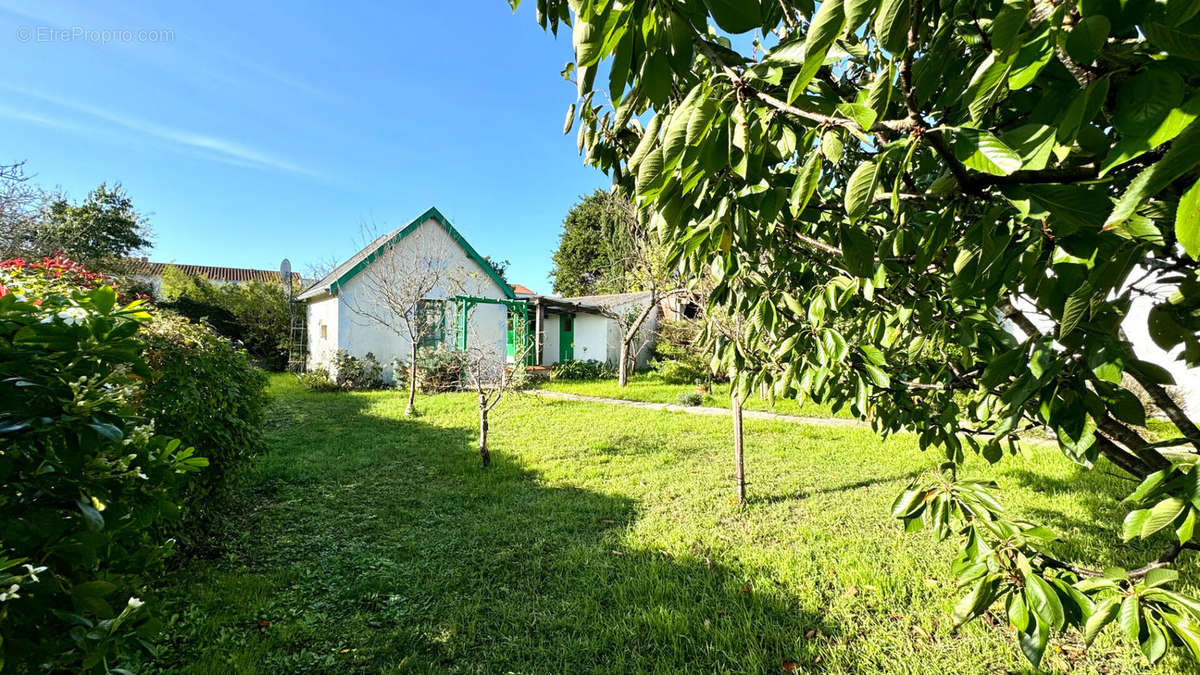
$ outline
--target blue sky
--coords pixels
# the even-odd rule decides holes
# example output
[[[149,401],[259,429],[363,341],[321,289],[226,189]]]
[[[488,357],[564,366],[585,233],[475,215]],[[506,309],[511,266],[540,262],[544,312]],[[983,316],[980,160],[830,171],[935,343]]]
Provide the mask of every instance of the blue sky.
[[[398,227],[435,204],[482,254],[511,260],[509,279],[548,293],[550,260],[564,215],[580,195],[610,184],[606,176],[582,165],[573,137],[560,134],[566,108],[574,99],[574,88],[558,75],[572,54],[568,32],[554,38],[535,25],[530,1],[514,16],[504,0],[457,2],[291,2],[274,7],[243,2],[172,3],[138,0],[100,9],[95,2],[0,2],[0,163],[23,160],[42,186],[63,188],[76,200],[101,181],[122,182],[140,210],[149,215],[154,233],[153,260],[274,269],[285,255],[299,272],[315,261],[346,258],[358,248],[364,223],[382,230]],[[130,41],[85,32],[108,29],[132,31]],[[171,31],[166,39],[138,39],[137,31]]]

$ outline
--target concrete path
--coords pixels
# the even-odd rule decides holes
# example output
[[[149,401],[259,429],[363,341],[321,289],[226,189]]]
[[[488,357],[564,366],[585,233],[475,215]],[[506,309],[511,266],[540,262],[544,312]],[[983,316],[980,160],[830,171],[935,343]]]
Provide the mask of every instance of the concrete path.
[[[677,412],[700,415],[719,416],[729,416],[729,409],[706,406],[687,406],[672,404],[637,401],[600,397],[537,389],[527,392],[537,396],[554,399],[617,405],[653,410]],[[814,425],[844,427],[860,427],[869,428],[868,423],[854,419],[832,418],[789,415],[755,410],[743,410],[743,418],[781,421]]]

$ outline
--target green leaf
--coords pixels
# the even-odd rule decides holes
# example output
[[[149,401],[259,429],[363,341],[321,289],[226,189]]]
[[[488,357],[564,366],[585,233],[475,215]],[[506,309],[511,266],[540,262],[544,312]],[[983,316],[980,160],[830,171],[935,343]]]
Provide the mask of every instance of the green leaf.
[[[1195,121],[1171,143],[1171,147],[1161,159],[1145,169],[1132,180],[1113,209],[1105,223],[1105,229],[1112,229],[1130,218],[1143,201],[1155,195],[1169,184],[1194,168],[1200,161],[1200,121]]]
[[[1050,39],[1049,22],[1043,22],[1042,28],[1020,48],[1011,67],[1008,82],[1010,90],[1019,90],[1030,84],[1050,61],[1054,53]]]
[[[1168,470],[1162,469],[1151,473],[1145,477],[1135,490],[1122,501],[1124,503],[1136,504],[1140,503],[1155,490],[1158,486],[1162,484],[1168,475]]]
[[[841,33],[845,18],[843,3],[836,0],[829,0],[821,3],[809,26],[804,43],[804,62],[800,72],[791,86],[802,91],[824,63],[827,52],[834,41]]]
[[[1122,536],[1123,540],[1127,542],[1139,536],[1143,526],[1150,514],[1150,509],[1141,509],[1132,511],[1126,515],[1123,521]]]
[[[966,167],[994,175],[1008,175],[1022,168],[1022,158],[998,138],[987,131],[965,127],[961,127],[954,132],[954,154]]]
[[[663,158],[661,148],[655,147],[642,161],[638,168],[636,183],[636,187],[638,194],[645,194],[653,183],[660,177],[663,167]]]
[[[1030,607],[1039,619],[1039,623],[1043,622],[1047,625],[1056,628],[1061,628],[1065,620],[1064,610],[1057,592],[1043,579],[1035,575],[1027,575],[1026,580],[1026,589]]]
[[[1179,573],[1175,570],[1167,568],[1158,568],[1148,571],[1143,581],[1145,588],[1152,588],[1170,583],[1176,581],[1179,577]]]
[[[837,113],[852,120],[865,131],[870,129],[874,123],[876,118],[876,114],[874,110],[866,104],[856,103],[843,103],[838,105],[836,109]]]
[[[1176,530],[1177,540],[1181,543],[1185,543],[1189,542],[1193,539],[1197,517],[1197,510],[1194,508],[1188,510],[1187,515]]]
[[[878,166],[874,161],[868,160],[863,162],[856,168],[847,181],[845,195],[845,208],[847,215],[852,223],[861,219],[868,211],[874,195],[878,173]]]
[[[848,35],[852,34],[858,30],[878,4],[880,0],[844,0],[844,14],[846,18],[843,34]]]
[[[85,524],[88,530],[93,531],[99,531],[103,529],[105,525],[104,519],[102,515],[89,500],[80,499],[75,502],[83,516]]]
[[[886,372],[877,366],[869,363],[864,363],[863,366],[875,386],[882,388],[886,388],[890,386],[890,379]]]
[[[575,117],[576,104],[572,103],[569,107],[567,112],[563,130],[563,134],[566,135],[571,131]]]
[[[904,50],[907,43],[910,19],[909,0],[883,0],[874,22],[874,33],[879,44],[892,55],[900,55]]]
[[[1030,621],[1027,631],[1018,633],[1018,643],[1024,655],[1036,671],[1039,667],[1046,647],[1048,643],[1049,629],[1045,623],[1038,620]]]
[[[1025,22],[1030,9],[1029,0],[1005,0],[1002,6],[992,22],[990,41],[993,49],[1000,54],[1005,55],[1018,46],[1018,35]]]
[[[762,22],[762,15],[759,0],[703,0],[718,27],[727,32],[736,34],[746,32],[760,26]]]
[[[1142,525],[1140,537],[1144,539],[1158,531],[1173,521],[1182,512],[1186,505],[1184,501],[1175,497],[1170,497],[1160,502],[1150,509],[1148,515]]]
[[[910,488],[899,495],[893,503],[891,512],[893,518],[902,518],[912,516],[918,507],[922,507],[925,491]]]
[[[1110,21],[1103,14],[1094,14],[1080,19],[1068,35],[1064,46],[1067,53],[1073,60],[1082,65],[1091,64],[1097,57],[1107,41],[1111,27]]]
[[[1125,638],[1131,643],[1140,643],[1139,637],[1141,622],[1138,598],[1135,594],[1125,597],[1120,606],[1119,613],[1118,623]]]
[[[992,596],[991,592],[993,584],[988,578],[984,577],[974,584],[970,592],[957,603],[952,613],[952,618],[957,627],[976,617],[986,609]]]
[[[830,162],[835,164],[841,160],[843,156],[843,144],[839,133],[836,130],[830,129],[824,132],[821,139],[821,152]]]
[[[978,123],[988,111],[1008,90],[1004,86],[1013,63],[1013,58],[1007,59],[997,59],[995,54],[989,54],[976,70],[963,94],[964,100],[968,101],[968,112],[973,123]]]
[[[1153,620],[1147,620],[1146,623],[1147,632],[1146,639],[1139,643],[1139,647],[1151,664],[1157,663],[1166,652],[1167,645],[1167,641],[1162,629],[1158,622]]]
[[[1187,253],[1195,260],[1200,260],[1200,178],[1185,193],[1179,202],[1176,210],[1175,231],[1177,239]]]
[[[117,299],[117,295],[114,289],[110,286],[104,285],[90,292],[89,296],[95,309],[102,314],[107,314],[111,311],[115,304]]]
[[[1084,636],[1086,645],[1090,646],[1101,630],[1115,619],[1120,605],[1120,596],[1114,596],[1106,599],[1097,606],[1085,624]]]
[[[1117,93],[1117,104],[1113,124],[1123,135],[1138,136],[1147,136],[1161,124],[1172,109],[1180,105],[1183,101],[1185,85],[1183,79],[1175,70],[1163,67],[1156,67],[1130,78],[1123,83]]]
[[[629,157],[627,165],[631,171],[636,171],[644,159],[650,152],[657,142],[657,135],[661,125],[662,119],[662,115],[655,115],[650,121],[633,153]]]
[[[793,214],[798,214],[804,210],[818,186],[821,170],[821,154],[813,151],[806,159],[798,174],[790,196],[790,202]]]
[[[104,597],[112,593],[117,590],[117,586],[109,581],[101,580],[93,580],[72,586],[70,591],[71,595],[77,598],[90,597]]]
[[[1061,319],[1059,325],[1059,338],[1061,339],[1073,332],[1090,308],[1090,303],[1094,292],[1090,285],[1085,283],[1070,294],[1065,302]]]

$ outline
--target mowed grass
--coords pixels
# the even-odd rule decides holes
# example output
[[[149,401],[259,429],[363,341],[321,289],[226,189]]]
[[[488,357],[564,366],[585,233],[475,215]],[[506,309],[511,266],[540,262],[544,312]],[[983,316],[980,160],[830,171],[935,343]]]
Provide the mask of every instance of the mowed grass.
[[[285,376],[274,379],[268,452],[249,467],[231,494],[224,555],[190,563],[163,593],[171,617],[155,657],[143,668],[201,672],[662,672],[1007,672],[1027,669],[1008,630],[978,621],[955,632],[947,615],[959,594],[948,582],[952,546],[923,533],[905,535],[888,514],[890,503],[910,478],[938,461],[905,436],[881,442],[867,430],[746,420],[750,504],[733,503],[728,419],[524,397],[505,399],[492,421],[493,468],[481,471],[474,448],[476,419],[469,394],[421,398],[422,418],[403,419],[403,398],[395,392],[311,395]],[[1140,564],[1156,545],[1113,542],[1126,483],[1099,471],[1080,472],[1048,447],[1035,448],[1033,459],[1008,458],[995,469],[973,464],[967,473],[998,479],[1013,513],[1050,524],[1063,535],[1063,555],[1091,551],[1091,564]],[[1109,631],[1086,653],[1076,633],[1057,638],[1043,665],[1073,672],[1143,672],[1144,664]],[[1188,672],[1195,664],[1171,659],[1161,670]],[[1184,579],[1195,592],[1196,568],[1188,564]]]
[[[632,374],[626,386],[621,388],[616,379],[574,381],[570,380],[553,380],[537,385],[543,389],[574,394],[656,403],[678,404],[680,395],[698,391],[695,384],[668,384],[655,372]],[[829,406],[808,400],[800,404],[794,399],[777,399],[773,401],[754,394],[742,406],[748,410],[761,410],[783,414],[816,417],[832,417],[849,418],[853,417],[848,408],[834,412]],[[730,388],[728,383],[715,383],[701,405],[728,409],[730,405]]]

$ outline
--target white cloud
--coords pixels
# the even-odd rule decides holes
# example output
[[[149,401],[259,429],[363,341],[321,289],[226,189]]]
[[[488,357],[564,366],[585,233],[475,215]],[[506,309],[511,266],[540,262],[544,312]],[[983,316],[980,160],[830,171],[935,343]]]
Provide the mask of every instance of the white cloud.
[[[320,173],[257,149],[226,139],[201,133],[178,129],[41,92],[11,86],[6,88],[17,93],[89,116],[138,134],[154,138],[182,148],[204,151],[204,155],[233,165],[254,167],[263,170],[274,170],[324,180],[328,178]],[[78,131],[84,130],[78,125],[40,114],[0,107],[0,114],[16,119],[21,119],[39,124]]]

